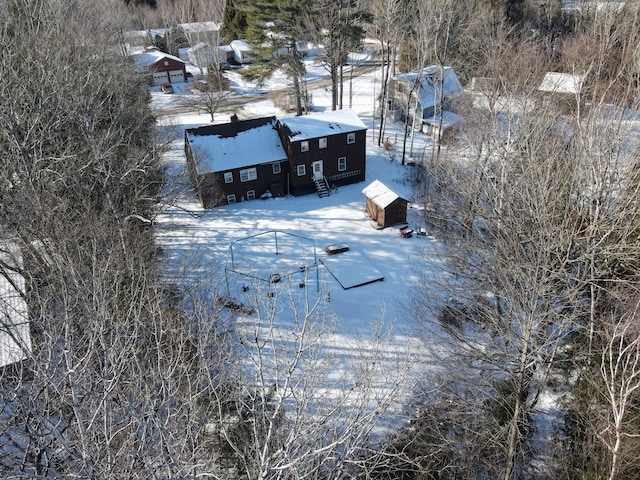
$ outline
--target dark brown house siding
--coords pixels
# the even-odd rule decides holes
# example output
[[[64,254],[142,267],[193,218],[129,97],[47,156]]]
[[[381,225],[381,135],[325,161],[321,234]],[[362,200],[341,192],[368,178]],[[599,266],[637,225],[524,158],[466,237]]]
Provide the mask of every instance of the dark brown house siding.
[[[289,181],[290,193],[297,196],[314,193],[316,189],[313,179],[313,162],[322,161],[322,173],[331,185],[340,186],[364,181],[366,173],[366,130],[352,132],[355,136],[355,142],[351,144],[347,142],[348,133],[304,140],[291,141],[289,136],[291,133],[287,127],[281,125],[279,129],[282,141],[289,160],[290,176]],[[326,138],[327,148],[320,148],[320,138]],[[308,150],[303,152],[301,146],[302,142],[307,142]],[[300,166],[304,166],[304,175],[299,175]]]
[[[347,113],[345,123],[339,123],[339,119],[328,120],[313,118],[312,135],[292,134],[287,125],[273,117],[268,117],[189,129],[185,130],[185,151],[190,179],[197,192],[202,205],[206,208],[257,198],[268,192],[273,196],[292,194],[298,196],[327,190],[323,186],[317,188],[314,179],[314,169],[326,179],[327,187],[340,186],[364,181],[366,174],[366,128],[353,113]],[[198,138],[212,136],[230,143],[232,137],[240,142],[220,155],[215,138],[201,142]],[[244,135],[255,129],[263,134],[267,128],[267,137],[259,136],[258,144],[244,141]],[[195,158],[191,142],[203,149],[203,144],[215,145],[211,151],[199,153],[201,164],[197,163],[199,159]],[[271,147],[262,151],[259,146],[239,155],[237,151],[244,151],[243,145],[264,145]],[[236,151],[238,167],[233,169],[229,161],[236,158],[228,155],[231,150]],[[225,157],[226,161],[215,163],[217,158]],[[291,140],[297,136],[305,140]],[[244,182],[240,177],[245,170]],[[215,162],[207,164],[203,159]],[[302,151],[303,141],[307,147]]]
[[[268,191],[276,197],[278,192],[286,192],[287,168],[286,162],[273,162],[280,164],[280,174],[273,174],[273,163],[265,164],[229,170],[225,172],[216,172],[199,174],[192,169],[193,161],[188,161],[188,168],[191,181],[204,208],[210,208],[228,204],[229,197],[233,194],[236,202],[257,199]],[[241,170],[256,168],[257,178],[253,180],[241,182]],[[225,181],[225,173],[231,174],[234,180],[230,183]]]
[[[407,204],[408,204],[407,200],[399,198],[384,208],[379,206],[369,198],[366,198],[366,214],[381,227],[384,228],[399,224],[406,223]]]
[[[201,127],[185,130],[185,151],[189,176],[203,207],[208,208],[246,200],[257,199],[268,191],[275,196],[286,192],[288,169],[286,158],[280,160],[241,166],[220,171],[199,173],[189,139],[189,135],[205,136],[212,135],[232,136],[239,131],[248,130],[275,123],[275,116],[233,123]],[[242,181],[242,171],[255,169],[255,179]]]
[[[382,228],[384,228],[400,224],[406,223],[407,209],[409,201],[401,197],[384,185],[380,181],[376,180],[367,186],[363,191],[366,200],[365,209],[365,213]]]

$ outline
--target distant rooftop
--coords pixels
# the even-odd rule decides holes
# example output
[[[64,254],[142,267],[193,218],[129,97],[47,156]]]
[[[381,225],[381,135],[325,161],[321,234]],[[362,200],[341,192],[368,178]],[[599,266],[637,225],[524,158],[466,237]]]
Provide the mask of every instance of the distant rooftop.
[[[538,88],[539,91],[553,93],[558,93],[575,94],[580,93],[585,79],[585,75],[580,75],[555,72],[547,72],[543,80]]]
[[[144,52],[133,55],[134,63],[136,67],[143,69],[152,65],[162,59],[172,59],[181,63],[185,62],[179,58],[167,53],[161,51],[155,48],[147,48]]]
[[[463,88],[457,76],[452,68],[447,66],[442,67],[438,65],[433,65],[420,70],[416,70],[395,76],[394,79],[398,81],[403,81],[412,85],[417,84],[418,86],[416,91],[420,102],[423,108],[428,108],[438,104],[441,94],[446,97],[451,97],[459,94],[463,92]]]
[[[182,23],[178,25],[185,33],[189,34],[205,32],[209,32],[218,31],[221,29],[221,24],[211,21],[204,22],[198,22]]]

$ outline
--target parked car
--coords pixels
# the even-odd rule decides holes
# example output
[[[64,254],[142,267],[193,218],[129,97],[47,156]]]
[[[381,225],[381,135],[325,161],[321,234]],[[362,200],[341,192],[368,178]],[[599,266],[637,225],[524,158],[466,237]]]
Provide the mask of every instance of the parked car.
[[[162,92],[166,94],[170,94],[174,93],[174,89],[171,83],[163,83],[161,86],[161,88]]]

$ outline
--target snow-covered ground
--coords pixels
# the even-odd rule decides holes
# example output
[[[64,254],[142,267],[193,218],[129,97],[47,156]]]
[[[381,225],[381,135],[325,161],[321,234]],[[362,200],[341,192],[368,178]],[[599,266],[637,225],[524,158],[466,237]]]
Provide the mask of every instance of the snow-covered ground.
[[[351,91],[345,86],[345,104],[350,103],[368,129],[366,182],[341,187],[329,197],[321,198],[316,195],[249,201],[207,210],[201,208],[192,189],[184,188],[175,206],[168,207],[156,220],[156,235],[167,261],[167,273],[182,274],[182,281],[199,285],[204,280],[215,285],[221,295],[228,295],[240,303],[253,307],[251,297],[258,289],[264,295],[285,286],[308,305],[319,301],[325,305],[327,322],[320,338],[323,355],[332,355],[331,367],[324,374],[327,389],[348,378],[363,360],[375,369],[375,396],[379,397],[397,386],[398,402],[390,410],[402,410],[402,393],[408,393],[430,359],[424,340],[413,334],[414,312],[407,308],[411,284],[418,281],[418,275],[438,264],[438,240],[431,235],[402,238],[397,228],[375,229],[365,214],[365,198],[362,191],[371,181],[380,180],[401,196],[411,199],[413,194],[407,180],[412,167],[401,166],[398,153],[394,158],[383,148],[377,146],[378,124],[372,117],[374,92],[381,87],[372,75],[354,78]],[[257,328],[255,323],[263,321],[260,314],[233,313],[239,337],[258,334],[278,337],[284,342],[289,341],[296,318],[291,308],[281,307],[269,328]],[[183,128],[207,123],[207,117],[190,114],[163,119],[174,139],[165,159],[171,173],[178,174],[184,170]],[[285,115],[267,99],[245,107],[257,117],[271,114]],[[340,243],[349,246],[349,253],[335,255],[333,273],[321,262],[329,260],[324,247]],[[322,88],[312,92],[317,109],[330,109],[330,92]],[[384,135],[401,150],[402,143],[400,124],[390,126]],[[427,136],[416,134],[413,151],[423,152],[432,146]],[[414,229],[422,225],[418,208],[409,208],[408,222]],[[153,91],[154,105],[159,106],[169,96]],[[275,271],[285,280],[271,285],[267,279]],[[353,288],[343,289],[336,276],[346,285],[367,283]],[[251,86],[237,85],[238,91],[252,91]],[[228,116],[220,115],[216,122],[228,121]],[[275,78],[271,85],[281,86],[282,82]]]

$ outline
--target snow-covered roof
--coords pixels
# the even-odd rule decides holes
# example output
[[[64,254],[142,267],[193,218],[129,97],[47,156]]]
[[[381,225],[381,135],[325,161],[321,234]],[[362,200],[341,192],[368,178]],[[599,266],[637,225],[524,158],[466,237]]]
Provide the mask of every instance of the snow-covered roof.
[[[220,125],[218,132],[205,135],[194,134],[195,129],[187,131],[187,135],[198,166],[198,173],[219,172],[256,165],[287,160],[287,156],[275,126],[276,122],[275,116],[265,118]]]
[[[166,59],[171,59],[181,63],[185,63],[184,61],[177,57],[154,48],[148,49],[141,53],[133,55],[134,63],[137,68],[142,69],[149,67],[154,64],[161,60]]]
[[[238,39],[236,40],[232,40],[229,44],[231,48],[237,51],[250,51],[252,47],[249,44],[246,40],[242,39]]]
[[[186,34],[192,34],[206,32],[210,32],[219,31],[222,25],[213,21],[207,21],[205,22],[198,22],[182,23],[178,25]]]
[[[362,190],[363,194],[370,199],[377,205],[382,208],[385,208],[401,197],[389,188],[379,180],[375,180]]]
[[[298,141],[345,133],[349,133],[366,129],[365,125],[354,111],[350,109],[341,110],[317,112],[306,115],[286,118],[280,120],[281,124],[289,128],[290,132],[289,138],[294,141]]]
[[[25,281],[23,276],[16,272],[5,268],[4,273],[0,275],[0,368],[25,359],[31,348],[31,341],[27,305],[22,295],[25,290]],[[17,246],[9,240],[0,240],[2,244],[0,251],[0,258],[2,262],[14,267],[20,267],[21,260]]]
[[[575,9],[579,10],[584,9],[594,10],[615,9],[622,9],[626,3],[626,0],[562,0],[562,9],[567,10],[571,10]]]
[[[124,33],[125,38],[139,38],[141,39],[154,38],[157,36],[163,36],[172,29],[158,28],[156,29],[140,30],[132,31],[128,31]]]
[[[416,70],[393,77],[397,81],[408,82],[412,87],[417,80],[418,86],[416,91],[419,101],[423,108],[433,107],[440,102],[441,93],[446,98],[455,97],[463,92],[463,88],[453,69],[446,66],[433,65],[420,70]]]
[[[537,90],[544,92],[574,94],[580,93],[586,75],[580,75],[555,72],[547,72],[543,80]]]

